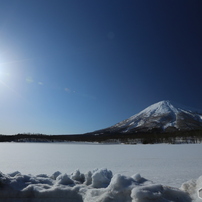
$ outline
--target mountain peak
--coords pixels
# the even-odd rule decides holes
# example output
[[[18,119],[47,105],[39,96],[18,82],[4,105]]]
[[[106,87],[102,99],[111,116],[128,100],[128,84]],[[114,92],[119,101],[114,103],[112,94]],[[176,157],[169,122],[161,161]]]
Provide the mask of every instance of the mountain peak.
[[[157,103],[155,104],[171,104],[170,100],[164,100],[160,101]]]
[[[176,108],[171,104],[172,103],[168,100],[163,100],[165,101],[161,101],[150,106],[145,109],[138,114],[140,114],[145,113],[143,114],[147,114],[147,116],[156,115],[164,114],[169,113],[176,113],[180,110]]]
[[[160,101],[156,103],[149,106],[149,107],[153,106],[158,107],[156,106],[166,107],[173,106],[171,102],[168,100],[162,100],[164,101]]]
[[[158,129],[159,131],[182,130],[195,130],[202,129],[202,114],[183,108],[179,107],[174,107],[169,100],[164,100],[159,102],[158,102],[148,107],[137,114],[108,128],[101,130],[103,132],[119,132],[123,133],[130,132],[138,132],[136,131],[143,132],[150,131],[154,129]]]

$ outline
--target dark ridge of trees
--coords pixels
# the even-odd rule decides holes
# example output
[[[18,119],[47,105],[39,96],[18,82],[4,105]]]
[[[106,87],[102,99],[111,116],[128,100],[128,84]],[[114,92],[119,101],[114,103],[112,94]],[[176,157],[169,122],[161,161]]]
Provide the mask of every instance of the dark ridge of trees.
[[[139,143],[144,144],[169,143],[168,144],[191,143],[202,143],[202,130],[182,131],[165,132],[163,133],[155,129],[147,132],[120,133],[110,133],[110,132],[98,134],[91,133],[75,135],[54,135],[34,134],[28,133],[13,135],[0,135],[0,142],[74,142],[88,142],[109,143],[116,143],[135,144]]]

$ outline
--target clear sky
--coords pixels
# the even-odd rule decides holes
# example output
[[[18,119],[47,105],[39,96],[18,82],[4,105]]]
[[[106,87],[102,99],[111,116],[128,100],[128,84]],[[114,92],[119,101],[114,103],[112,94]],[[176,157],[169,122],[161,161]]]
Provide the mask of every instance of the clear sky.
[[[0,134],[33,133],[56,134],[75,134],[89,132],[113,125],[139,112],[148,106],[159,101],[168,100],[192,107],[202,109],[202,0],[196,0],[81,0],[0,0]]]

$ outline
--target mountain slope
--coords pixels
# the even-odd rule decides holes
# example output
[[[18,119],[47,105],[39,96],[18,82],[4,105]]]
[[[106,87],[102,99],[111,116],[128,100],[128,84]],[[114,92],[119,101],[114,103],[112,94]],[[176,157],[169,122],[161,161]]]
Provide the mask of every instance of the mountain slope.
[[[193,130],[202,129],[202,114],[197,112],[191,111],[188,109],[183,109],[179,107],[175,107],[170,103],[172,102],[165,100],[167,101],[162,101],[154,104],[148,107],[139,113],[131,117],[108,128],[102,130],[96,131],[94,131],[100,133],[111,132],[109,133],[118,132],[124,133],[131,132],[143,132],[155,130],[164,132],[162,131],[187,130]]]

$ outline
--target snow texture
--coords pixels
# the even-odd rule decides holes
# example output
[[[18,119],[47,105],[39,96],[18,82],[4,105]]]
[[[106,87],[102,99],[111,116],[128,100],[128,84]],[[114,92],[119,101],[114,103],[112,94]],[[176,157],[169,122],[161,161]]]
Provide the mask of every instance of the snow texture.
[[[160,202],[189,202],[194,201],[198,202],[202,200],[198,196],[198,191],[202,186],[202,176],[195,180],[191,180],[183,184],[179,189],[158,184],[156,184],[140,176],[140,174],[136,174],[130,177],[119,174],[113,175],[111,170],[105,169],[97,169],[83,174],[78,170],[69,175],[60,173],[58,171],[49,176],[45,174],[35,175],[37,176],[29,175],[23,175],[18,171],[8,174],[0,173],[0,200],[6,202],[22,202],[26,201],[33,202],[61,202],[65,201],[76,202],[147,202],[151,201]]]

